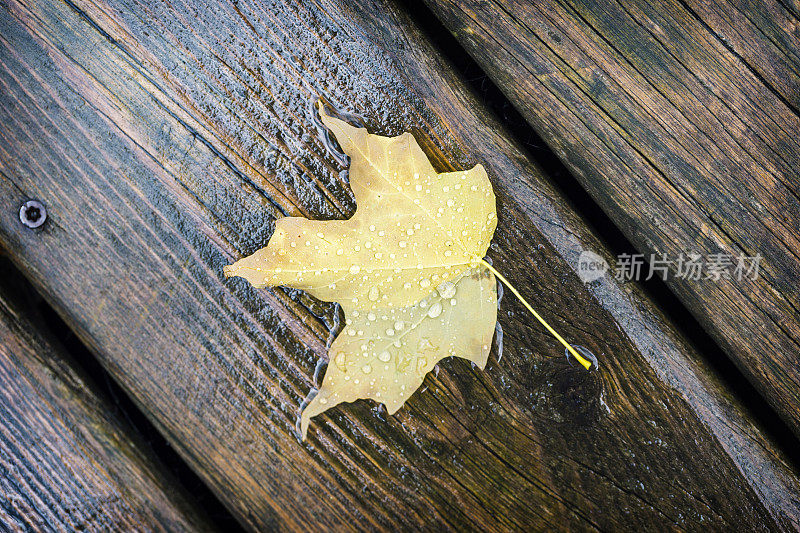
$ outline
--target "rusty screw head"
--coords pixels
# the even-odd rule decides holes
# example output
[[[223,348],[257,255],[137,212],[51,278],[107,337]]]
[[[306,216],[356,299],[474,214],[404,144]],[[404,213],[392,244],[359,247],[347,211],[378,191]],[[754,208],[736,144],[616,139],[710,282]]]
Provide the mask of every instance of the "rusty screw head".
[[[35,229],[43,225],[47,217],[47,213],[44,205],[36,200],[29,200],[22,205],[19,212],[19,218],[22,223],[29,228]]]

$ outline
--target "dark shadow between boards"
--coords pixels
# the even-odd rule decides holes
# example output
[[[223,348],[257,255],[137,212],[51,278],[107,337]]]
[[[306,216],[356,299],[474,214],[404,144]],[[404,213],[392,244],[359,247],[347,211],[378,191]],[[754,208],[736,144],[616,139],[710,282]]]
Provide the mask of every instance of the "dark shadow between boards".
[[[584,218],[614,255],[639,253],[631,243],[532,127],[526,121],[504,94],[460,45],[456,39],[422,0],[400,0],[439,52],[445,56],[482,102],[503,124],[515,139],[523,145],[532,159],[543,169],[558,189]],[[773,410],[767,402],[678,298],[661,279],[655,277],[651,280],[639,282],[655,303],[679,330],[692,342],[706,362],[719,376],[724,384],[744,405],[748,415],[760,425],[764,432],[786,456],[796,470],[800,472],[800,443],[789,427]],[[648,271],[650,264],[645,264],[642,271]]]

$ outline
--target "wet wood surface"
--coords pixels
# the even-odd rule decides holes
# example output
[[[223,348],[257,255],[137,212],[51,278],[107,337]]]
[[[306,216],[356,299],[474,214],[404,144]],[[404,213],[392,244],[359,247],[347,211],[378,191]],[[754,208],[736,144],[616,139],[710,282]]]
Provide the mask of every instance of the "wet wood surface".
[[[152,455],[145,452],[141,439],[129,425],[121,420],[108,398],[98,395],[96,386],[75,365],[59,344],[47,332],[47,326],[33,304],[33,295],[26,282],[4,257],[0,257],[0,528],[4,531],[210,531],[200,510],[189,501],[172,476]]]
[[[796,363],[800,347],[800,232],[800,32],[797,7],[777,0],[737,1],[596,2],[579,0],[459,2],[428,2],[431,8],[498,85],[642,254],[672,260],[667,283],[795,432],[800,437],[800,371]],[[716,253],[732,258],[731,279],[679,277],[676,259],[694,253],[711,260]],[[758,279],[736,276],[737,257],[762,255]]]
[[[442,530],[744,528],[751,530],[790,530],[799,524],[798,476],[743,408],[638,288],[608,279],[586,286],[574,274],[579,253],[586,248],[608,257],[608,252],[537,168],[472,97],[402,10],[388,3],[360,7],[336,2],[180,2],[9,0],[0,10],[0,240],[21,268],[196,471],[249,529],[351,530],[433,528]],[[601,369],[589,373],[567,362],[562,348],[507,295],[498,314],[505,332],[503,358],[495,351],[484,373],[449,359],[393,418],[367,401],[341,407],[313,420],[306,442],[298,440],[295,423],[334,322],[334,307],[284,289],[255,290],[239,279],[224,280],[221,267],[265,245],[276,217],[287,214],[330,219],[350,216],[355,207],[339,162],[324,148],[308,110],[320,94],[338,107],[361,115],[374,133],[413,131],[439,170],[461,169],[479,162],[486,167],[498,196],[499,225],[489,257],[564,335],[596,353]],[[34,196],[46,204],[51,217],[39,231],[23,227],[15,216],[21,202]]]

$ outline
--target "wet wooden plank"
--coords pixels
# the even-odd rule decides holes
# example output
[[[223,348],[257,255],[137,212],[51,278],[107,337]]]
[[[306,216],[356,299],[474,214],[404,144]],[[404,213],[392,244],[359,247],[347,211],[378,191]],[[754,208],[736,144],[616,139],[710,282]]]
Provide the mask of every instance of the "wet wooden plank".
[[[779,1],[650,2],[626,0],[609,4],[578,0],[526,2],[495,0],[488,2],[428,2],[431,8],[489,74],[641,252],[672,259],[668,284],[800,437],[800,371],[797,366],[800,337],[798,280],[800,276],[800,169],[799,113],[800,23],[796,11]],[[732,279],[690,279],[677,277],[677,258],[682,254],[724,254],[733,258]],[[738,256],[762,256],[758,278],[738,280],[735,271]]]
[[[98,394],[95,384],[78,369],[64,350],[48,333],[47,326],[33,305],[29,286],[6,258],[0,256],[0,529],[7,531],[134,531],[211,531],[202,511],[190,502],[171,474],[147,451],[136,431],[119,418],[108,398]]]
[[[217,494],[251,529],[376,529],[437,528],[449,530],[602,529],[699,526],[778,530],[798,526],[797,474],[681,337],[637,288],[606,280],[584,287],[573,271],[581,249],[608,254],[584,223],[460,83],[400,9],[384,2],[375,10],[331,2],[152,3],[123,0],[72,3],[38,0],[9,2],[0,14],[0,202],[0,238],[15,260]],[[394,418],[364,401],[316,418],[305,443],[296,439],[295,423],[333,322],[333,308],[286,290],[255,290],[240,280],[223,280],[222,266],[263,246],[281,213],[326,218],[349,216],[355,208],[338,163],[323,148],[307,110],[318,95],[363,116],[372,130],[383,134],[412,129],[441,171],[483,162],[498,193],[500,222],[491,256],[502,271],[537,301],[542,313],[570,339],[588,346],[600,357],[601,370],[592,374],[568,365],[558,344],[507,297],[500,314],[505,333],[505,354],[479,373],[461,361],[448,361]],[[29,231],[10,215],[29,196],[45,201],[52,216],[42,231]]]

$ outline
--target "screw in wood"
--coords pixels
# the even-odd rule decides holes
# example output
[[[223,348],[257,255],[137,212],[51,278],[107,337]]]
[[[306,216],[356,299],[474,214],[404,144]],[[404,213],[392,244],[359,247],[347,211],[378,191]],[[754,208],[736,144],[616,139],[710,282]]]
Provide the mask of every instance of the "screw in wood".
[[[19,218],[23,225],[29,228],[34,229],[43,225],[47,217],[47,213],[44,205],[40,202],[36,200],[28,200],[20,207]]]

